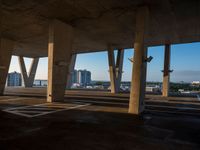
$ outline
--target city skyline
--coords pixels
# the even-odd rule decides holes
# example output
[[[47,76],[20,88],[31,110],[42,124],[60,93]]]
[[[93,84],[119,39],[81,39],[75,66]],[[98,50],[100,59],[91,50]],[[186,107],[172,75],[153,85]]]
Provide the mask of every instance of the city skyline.
[[[175,71],[171,75],[171,82],[178,82],[182,81],[187,82],[191,82],[196,80],[200,80],[200,62],[199,60],[200,52],[197,50],[200,49],[200,42],[196,43],[172,45],[171,50],[171,69]],[[105,50],[104,52],[88,53],[82,54],[78,54],[75,66],[75,70],[85,69],[91,71],[92,75],[92,80],[109,81],[108,66],[108,62],[107,53]],[[164,54],[164,46],[157,46],[155,47],[148,47],[148,56],[154,56],[152,62],[148,63],[147,70],[147,81],[155,81],[162,82],[162,74],[161,70],[163,70]],[[125,50],[123,70],[124,72],[122,76],[122,81],[130,81],[131,77],[132,63],[127,59],[132,57],[134,53],[132,49],[127,49]],[[36,79],[47,79],[47,71],[48,65],[47,58],[40,58],[38,68],[36,74]],[[16,56],[13,56],[10,67],[9,72],[15,71],[20,72],[18,61]],[[30,59],[25,58],[26,67],[29,68],[30,64]],[[100,72],[98,68],[102,68]]]

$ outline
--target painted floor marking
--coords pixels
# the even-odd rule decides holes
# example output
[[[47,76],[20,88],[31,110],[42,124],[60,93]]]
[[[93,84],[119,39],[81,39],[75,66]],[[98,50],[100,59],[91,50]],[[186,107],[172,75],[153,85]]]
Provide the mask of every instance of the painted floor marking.
[[[5,109],[2,111],[6,112],[30,118],[41,116],[58,112],[68,110],[75,109],[88,106],[92,104],[88,103],[72,103],[68,104],[64,103],[44,103],[42,104],[34,105],[19,107],[17,107]]]

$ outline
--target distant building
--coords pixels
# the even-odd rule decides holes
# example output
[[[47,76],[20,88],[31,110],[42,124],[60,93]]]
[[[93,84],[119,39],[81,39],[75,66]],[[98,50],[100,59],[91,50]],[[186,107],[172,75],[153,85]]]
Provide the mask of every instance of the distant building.
[[[22,85],[22,81],[21,74],[16,72],[17,71],[9,73],[8,72],[7,82],[7,86],[21,86]]]
[[[78,70],[77,73],[77,83],[78,83],[83,86],[85,86],[91,83],[91,72],[86,70]]]
[[[146,86],[146,92],[161,92],[161,87],[156,85],[151,85],[153,86]]]
[[[91,84],[91,72],[86,70],[74,70],[71,74],[71,82],[72,88],[80,87],[82,86],[86,87],[87,85]]]
[[[198,86],[197,85],[199,86],[200,85],[200,81],[192,81],[192,83],[190,83],[194,86]]]
[[[78,81],[77,76],[78,72],[79,71],[75,70],[71,73],[71,83],[74,84],[72,83],[77,83]]]
[[[47,86],[47,80],[41,80],[37,79],[36,81],[35,79],[33,85],[39,87],[43,87]]]

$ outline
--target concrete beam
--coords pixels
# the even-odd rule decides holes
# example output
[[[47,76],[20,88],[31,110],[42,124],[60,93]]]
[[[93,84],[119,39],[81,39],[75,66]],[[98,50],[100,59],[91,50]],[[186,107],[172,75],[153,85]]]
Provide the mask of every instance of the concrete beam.
[[[144,44],[145,35],[148,22],[149,11],[147,7],[141,7],[137,9],[136,14],[136,26],[134,48],[134,55],[133,64],[132,79],[130,95],[129,108],[129,113],[136,114],[140,114],[144,109],[145,88],[146,76],[146,61],[147,50]]]
[[[19,64],[23,79],[25,87],[32,87],[33,85],[34,80],[35,78],[37,67],[39,62],[39,58],[33,58],[32,61],[29,72],[28,74],[26,68],[25,64],[24,59],[22,56],[18,56],[18,58]]]
[[[12,53],[14,46],[14,42],[10,40],[1,38],[0,41],[0,95],[3,95],[5,87],[6,80],[8,72],[11,59],[12,55]]]
[[[170,71],[171,73],[170,68],[170,55],[171,51],[170,48],[170,44],[166,44],[165,46],[165,50],[164,63],[163,78],[163,85],[162,92],[162,96],[166,97],[169,96],[170,79]]]
[[[67,75],[69,68],[72,53],[73,33],[73,29],[71,26],[57,20],[55,20],[51,22],[49,29],[49,34],[48,55],[48,80],[47,97],[47,101],[49,102],[62,101],[64,100],[64,96],[67,80]]]
[[[74,54],[71,56],[71,62],[70,63],[69,70],[67,78],[67,86],[68,90],[72,85],[72,81],[71,83],[72,79],[72,74],[74,70],[76,61],[76,56],[78,55]]]
[[[124,49],[118,49],[117,52],[117,59],[115,64],[115,60],[114,49],[113,50],[112,46],[109,45],[108,48],[108,57],[109,67],[110,81],[111,93],[118,93],[120,90],[120,86],[122,75],[123,63],[124,53]]]
[[[120,87],[122,78],[123,68],[124,53],[124,49],[119,49],[117,52],[117,57],[115,69],[116,73],[116,84],[117,92],[121,91],[120,90]]]
[[[115,61],[114,50],[110,44],[108,47],[108,55],[109,69],[110,79],[110,83],[111,93],[115,93],[117,92],[116,83],[116,74],[115,65]]]

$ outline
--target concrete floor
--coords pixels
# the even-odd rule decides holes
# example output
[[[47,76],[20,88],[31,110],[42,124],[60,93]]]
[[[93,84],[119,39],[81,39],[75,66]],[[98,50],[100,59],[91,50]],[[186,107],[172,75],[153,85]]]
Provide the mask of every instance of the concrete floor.
[[[19,96],[9,95],[0,97],[0,134],[0,149],[17,150],[35,150],[46,149],[53,150],[57,149],[82,150],[128,150],[132,149],[137,150],[176,149],[191,150],[200,149],[200,124],[199,113],[200,105],[198,101],[193,100],[189,103],[189,99],[171,98],[167,99],[151,98],[147,98],[145,112],[140,116],[136,116],[127,114],[128,104],[128,97],[125,95],[113,95],[100,93],[96,93],[96,95],[85,92],[72,92],[66,96],[64,103],[60,103],[46,104],[44,93],[37,89],[31,91],[40,91],[40,94],[36,92],[32,96],[28,92],[24,95]],[[35,110],[40,111],[48,111],[52,113],[42,115],[34,116]],[[17,114],[13,114],[13,112],[22,112],[30,115],[28,117]],[[9,110],[11,112],[5,112],[5,110]]]

